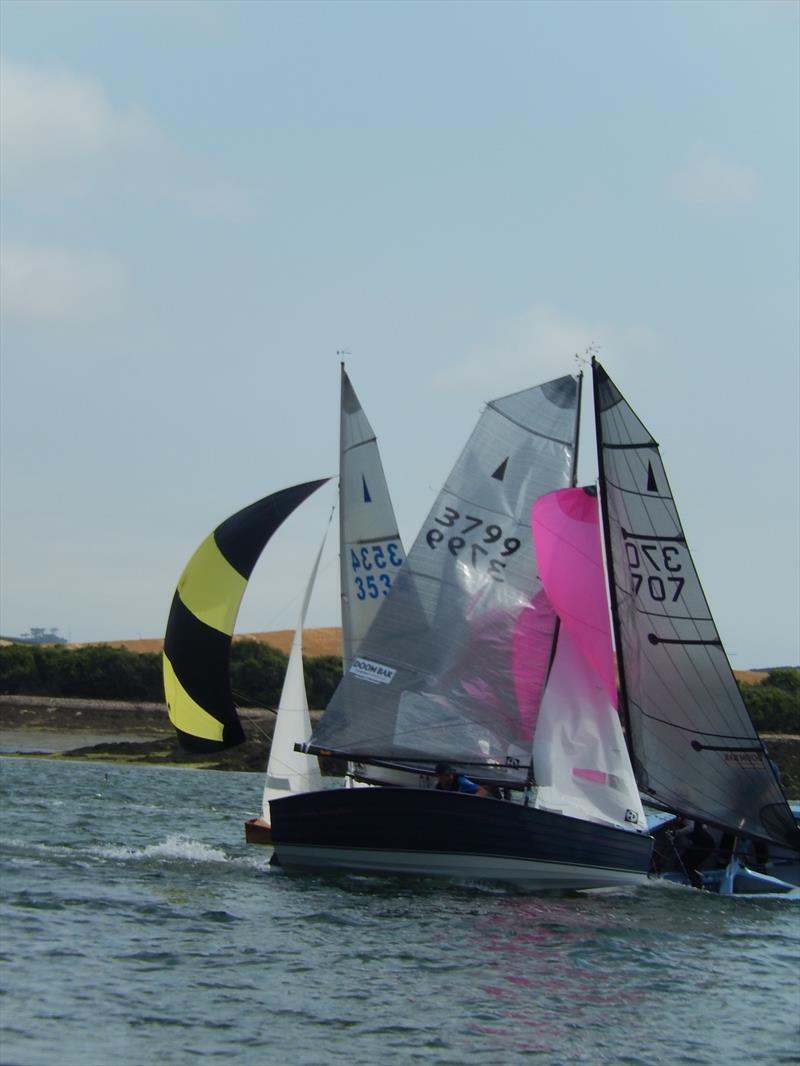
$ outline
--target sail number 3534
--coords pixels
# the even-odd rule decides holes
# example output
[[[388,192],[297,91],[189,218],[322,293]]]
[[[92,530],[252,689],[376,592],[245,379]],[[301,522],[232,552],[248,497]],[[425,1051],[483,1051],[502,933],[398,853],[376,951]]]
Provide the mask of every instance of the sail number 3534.
[[[453,508],[446,506],[441,515],[434,517],[435,526],[426,531],[427,546],[435,550],[442,546],[446,547],[454,557],[464,557],[475,569],[484,564],[493,579],[503,581],[504,558],[512,555],[521,547],[521,541],[516,537],[506,537],[501,526],[494,523],[485,523],[481,517],[468,514],[463,515]]]
[[[375,599],[387,595],[391,591],[394,571],[403,563],[400,545],[394,541],[383,544],[372,544],[350,549],[351,568],[356,589],[356,596],[358,600]]]
[[[664,545],[641,543],[637,545],[629,541],[624,545],[632,583],[633,596],[639,595],[643,589],[655,602],[677,601],[685,584],[685,578],[679,575],[682,569],[679,549],[673,545]],[[648,574],[642,571],[655,571]]]

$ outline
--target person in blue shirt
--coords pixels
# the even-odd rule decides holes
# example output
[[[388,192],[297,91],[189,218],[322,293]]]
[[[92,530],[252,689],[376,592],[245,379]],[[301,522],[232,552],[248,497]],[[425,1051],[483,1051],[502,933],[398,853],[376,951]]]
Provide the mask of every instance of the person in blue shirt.
[[[489,796],[488,791],[462,774],[455,772],[452,767],[444,763],[438,763],[435,768],[435,773],[438,780],[436,790],[455,791],[480,796]]]

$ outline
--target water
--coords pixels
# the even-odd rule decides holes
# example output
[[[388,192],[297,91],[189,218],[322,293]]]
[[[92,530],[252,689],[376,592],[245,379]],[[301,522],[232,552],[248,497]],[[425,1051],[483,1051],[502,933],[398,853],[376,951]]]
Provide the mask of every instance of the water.
[[[729,899],[664,885],[596,894],[536,898],[476,885],[438,885],[373,878],[292,878],[267,866],[268,850],[244,845],[242,821],[258,806],[260,775],[19,758],[0,760],[2,836],[2,975],[0,1061],[6,1066],[138,1066],[142,1063],[310,1066],[423,1063],[429,1066],[516,1064],[775,1064],[800,1062],[797,1013],[800,907],[790,901]]]

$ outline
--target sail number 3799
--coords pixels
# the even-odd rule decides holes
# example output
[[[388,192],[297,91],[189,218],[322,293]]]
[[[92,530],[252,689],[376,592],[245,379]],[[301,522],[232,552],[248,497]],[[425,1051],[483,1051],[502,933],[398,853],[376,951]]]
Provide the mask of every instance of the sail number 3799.
[[[502,527],[494,523],[485,523],[481,517],[467,514],[463,515],[453,508],[446,506],[442,514],[433,518],[437,525],[426,531],[427,546],[435,550],[444,545],[455,558],[466,558],[475,569],[484,564],[494,580],[503,581],[504,558],[514,554],[522,545],[518,537],[505,537]]]

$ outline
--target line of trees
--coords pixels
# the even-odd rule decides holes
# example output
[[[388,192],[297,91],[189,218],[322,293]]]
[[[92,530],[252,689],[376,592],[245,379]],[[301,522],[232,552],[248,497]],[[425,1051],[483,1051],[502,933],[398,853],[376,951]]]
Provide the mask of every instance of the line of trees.
[[[93,645],[70,649],[57,646],[15,644],[0,647],[0,693],[93,699],[164,702],[161,656],[155,653],[142,653],[101,645]],[[231,652],[231,684],[239,706],[277,707],[288,660],[286,654],[257,641],[234,641]],[[303,661],[309,705],[318,709],[326,705],[341,676],[341,660],[333,655]]]
[[[14,644],[0,647],[0,693],[116,700],[163,701],[161,655],[99,645],[70,649],[57,646]],[[288,660],[285,654],[259,641],[243,640],[233,642],[231,656],[231,681],[237,703],[242,706],[277,707]],[[745,703],[758,729],[765,732],[800,734],[800,670],[792,668],[772,669],[759,685],[740,684]],[[304,660],[304,668],[309,705],[317,710],[325,707],[341,677],[341,659],[333,655]]]
[[[793,668],[777,668],[769,671],[766,678],[760,683],[754,685],[738,683],[753,722],[760,731],[777,733],[800,734],[800,670]]]

